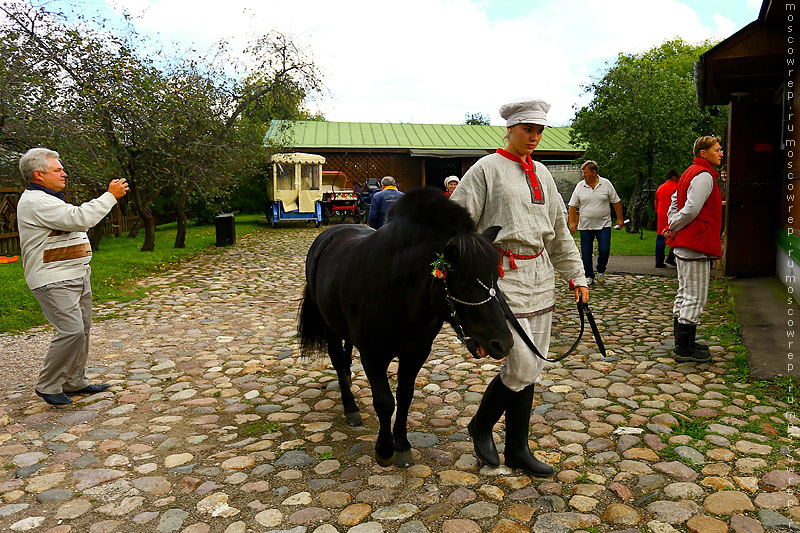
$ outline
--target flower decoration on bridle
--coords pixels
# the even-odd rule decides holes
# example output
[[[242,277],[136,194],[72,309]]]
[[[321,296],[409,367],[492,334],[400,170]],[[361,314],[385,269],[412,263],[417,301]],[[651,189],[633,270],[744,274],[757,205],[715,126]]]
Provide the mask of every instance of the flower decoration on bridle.
[[[431,272],[434,277],[438,279],[445,279],[449,270],[451,269],[451,265],[449,263],[444,257],[442,253],[439,253],[434,261],[430,264],[433,268]]]

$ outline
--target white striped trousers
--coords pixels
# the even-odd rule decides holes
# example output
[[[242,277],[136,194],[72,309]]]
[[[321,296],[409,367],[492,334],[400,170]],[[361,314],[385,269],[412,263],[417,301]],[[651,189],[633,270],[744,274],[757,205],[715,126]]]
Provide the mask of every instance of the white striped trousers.
[[[500,374],[502,382],[507,388],[517,392],[529,385],[541,380],[541,374],[546,362],[535,355],[527,346],[510,323],[507,323],[514,340],[514,344],[500,368]],[[552,324],[553,312],[548,312],[528,318],[518,318],[519,322],[541,354],[547,357],[550,344],[550,337]]]
[[[676,256],[679,286],[675,298],[673,308],[673,316],[678,318],[680,323],[687,324],[697,324],[707,302],[708,290],[710,279],[710,261],[705,259],[693,261],[682,260]]]

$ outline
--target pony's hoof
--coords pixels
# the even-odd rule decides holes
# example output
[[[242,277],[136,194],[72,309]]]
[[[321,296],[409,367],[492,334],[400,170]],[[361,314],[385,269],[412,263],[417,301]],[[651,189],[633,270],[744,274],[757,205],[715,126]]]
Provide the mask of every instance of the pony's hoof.
[[[380,456],[380,455],[376,453],[376,460],[379,465],[383,467],[389,467],[393,465],[394,463],[394,459],[395,455],[394,453],[390,456],[388,458],[384,458]]]
[[[362,417],[359,411],[354,412],[346,413],[346,419],[348,426],[355,427],[363,425]]]
[[[412,453],[410,449],[404,451],[396,452],[394,459],[394,465],[401,468],[407,468],[414,464],[412,457]]]

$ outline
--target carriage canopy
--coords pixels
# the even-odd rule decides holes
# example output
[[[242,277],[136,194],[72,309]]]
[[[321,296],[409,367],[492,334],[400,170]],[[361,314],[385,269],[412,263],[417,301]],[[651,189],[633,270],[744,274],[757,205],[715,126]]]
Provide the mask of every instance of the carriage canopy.
[[[316,208],[315,204],[322,199],[322,166],[326,161],[325,157],[319,155],[303,153],[281,153],[272,156],[272,174],[268,188],[269,201],[279,201],[283,203],[283,208],[286,212],[297,211],[301,213],[314,213]]]

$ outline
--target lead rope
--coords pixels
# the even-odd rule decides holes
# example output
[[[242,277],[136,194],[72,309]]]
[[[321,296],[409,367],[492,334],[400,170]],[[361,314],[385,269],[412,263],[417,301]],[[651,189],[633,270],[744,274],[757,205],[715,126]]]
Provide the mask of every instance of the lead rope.
[[[506,317],[528,348],[532,350],[535,355],[546,362],[557,362],[561,361],[574,352],[582,339],[585,329],[586,318],[588,320],[600,353],[606,358],[606,350],[591,310],[587,303],[579,301],[577,307],[580,319],[580,331],[577,339],[566,353],[554,359],[550,359],[542,355],[528,335],[511,310],[499,288],[488,287],[478,279],[477,282],[490,294],[487,298],[479,302],[468,302],[455,298],[450,294],[448,284],[445,278],[441,278],[445,289],[445,300],[451,319],[451,323],[459,340],[468,345],[475,342],[471,337],[466,336],[462,326],[453,302],[468,306],[476,306],[488,303],[493,297],[497,300]],[[570,286],[574,286],[571,281]]]
[[[541,359],[551,363],[561,361],[574,352],[581,340],[585,329],[585,315],[588,319],[599,350],[604,357],[606,357],[606,351],[599,332],[592,314],[587,303],[578,301],[577,306],[580,318],[580,331],[578,337],[570,349],[565,353],[557,358],[551,359],[543,356],[530,338],[509,307],[501,291],[497,289],[497,298],[506,317],[528,348],[532,350],[535,355]]]

